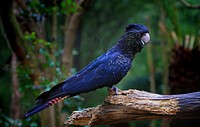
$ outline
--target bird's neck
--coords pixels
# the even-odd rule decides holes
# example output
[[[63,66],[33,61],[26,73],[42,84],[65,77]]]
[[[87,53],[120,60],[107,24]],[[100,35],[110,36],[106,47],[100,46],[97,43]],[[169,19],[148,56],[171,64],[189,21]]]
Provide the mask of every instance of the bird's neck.
[[[121,40],[114,46],[115,50],[119,51],[124,55],[128,57],[132,60],[133,60],[133,59],[137,53],[141,51],[142,48],[137,46],[138,45],[128,44],[121,41],[123,40]]]
[[[120,52],[120,53],[128,58],[130,58],[132,61],[135,56],[136,52],[134,52],[134,51],[129,49],[128,47],[124,47],[119,44],[118,44],[114,46],[112,50],[115,52]]]

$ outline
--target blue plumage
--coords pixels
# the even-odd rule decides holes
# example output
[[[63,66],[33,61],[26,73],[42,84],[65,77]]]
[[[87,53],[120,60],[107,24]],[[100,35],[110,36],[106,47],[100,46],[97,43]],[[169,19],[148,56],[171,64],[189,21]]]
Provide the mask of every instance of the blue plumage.
[[[125,33],[121,38],[118,43],[105,53],[96,59],[80,71],[74,75],[71,76],[61,83],[53,87],[48,91],[43,93],[36,99],[37,101],[36,106],[35,106],[29,111],[25,114],[25,118],[26,117],[30,116],[58,102],[64,98],[66,98],[77,95],[81,93],[85,93],[99,88],[106,87],[111,87],[121,81],[121,80],[127,73],[131,67],[133,58],[134,58],[136,53],[141,51],[144,45],[148,43],[150,39],[148,30],[144,25],[138,24],[132,24],[125,28],[126,29]]]

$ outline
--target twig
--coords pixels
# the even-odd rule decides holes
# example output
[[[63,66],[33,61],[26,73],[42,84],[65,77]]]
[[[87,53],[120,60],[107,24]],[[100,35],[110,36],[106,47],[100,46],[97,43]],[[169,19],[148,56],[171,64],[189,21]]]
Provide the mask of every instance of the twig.
[[[193,9],[199,9],[200,7],[200,5],[199,4],[195,5],[191,4],[184,0],[180,0],[182,4],[188,8]]]

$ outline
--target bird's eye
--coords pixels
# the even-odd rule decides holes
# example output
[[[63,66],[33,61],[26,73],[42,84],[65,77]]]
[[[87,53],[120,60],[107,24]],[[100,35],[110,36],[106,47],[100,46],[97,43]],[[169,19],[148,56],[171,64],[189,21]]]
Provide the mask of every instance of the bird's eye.
[[[136,37],[140,37],[140,33],[136,33]]]

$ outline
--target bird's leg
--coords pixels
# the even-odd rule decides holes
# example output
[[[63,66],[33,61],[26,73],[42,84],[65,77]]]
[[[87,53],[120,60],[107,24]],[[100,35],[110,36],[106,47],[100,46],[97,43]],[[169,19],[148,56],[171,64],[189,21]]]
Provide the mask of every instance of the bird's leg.
[[[113,87],[109,87],[108,90],[109,95],[118,95],[118,88],[115,86],[111,86]]]

